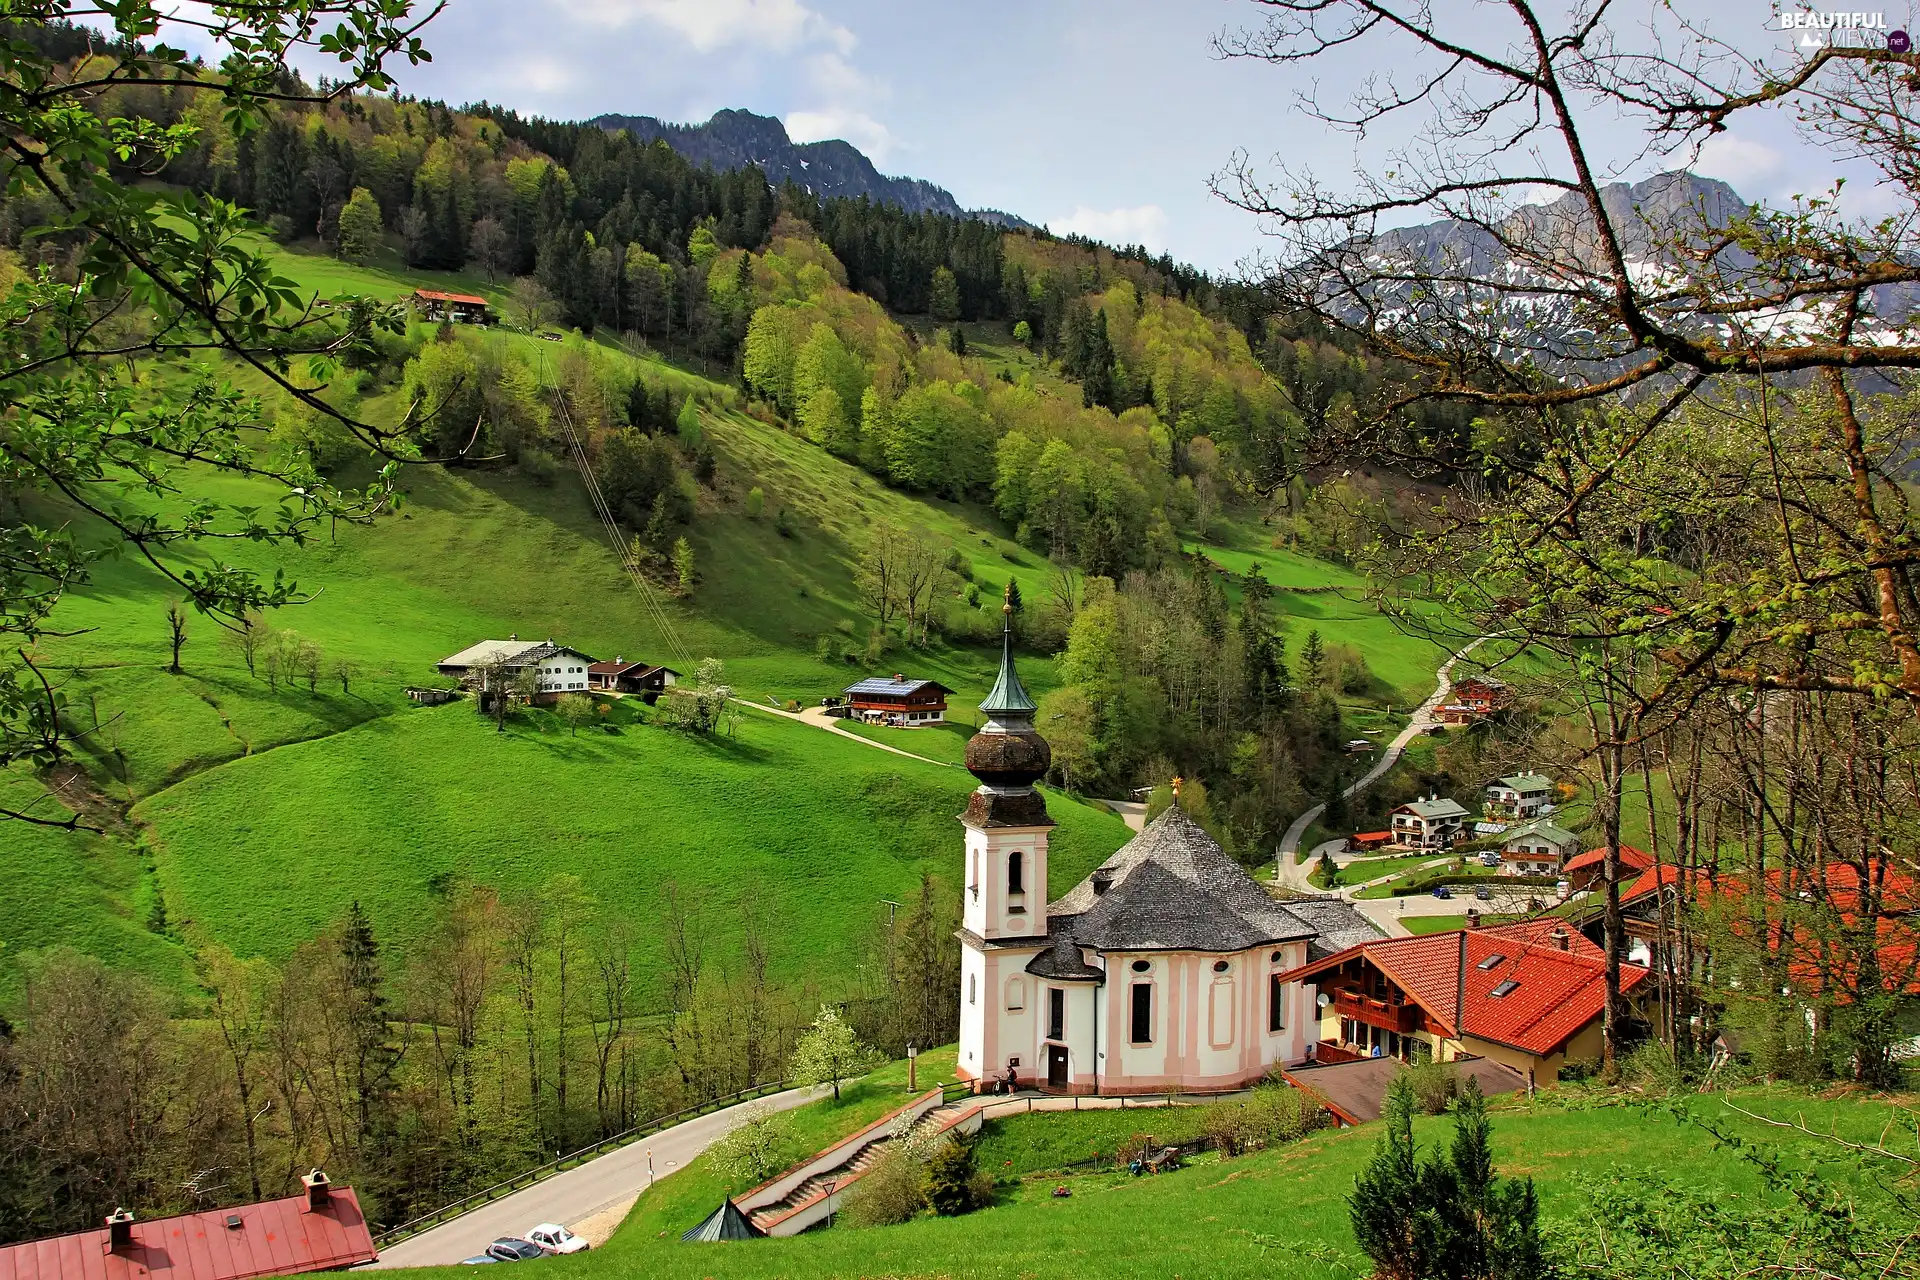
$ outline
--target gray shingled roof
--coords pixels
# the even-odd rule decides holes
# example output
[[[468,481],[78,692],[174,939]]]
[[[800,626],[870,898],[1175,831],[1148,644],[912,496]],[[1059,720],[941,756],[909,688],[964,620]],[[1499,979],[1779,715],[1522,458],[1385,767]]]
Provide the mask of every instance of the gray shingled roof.
[[[1308,957],[1310,962],[1334,954],[1351,946],[1378,940],[1387,936],[1349,902],[1335,897],[1315,897],[1289,900],[1284,904],[1290,913],[1300,918],[1317,930],[1317,936],[1308,942]]]
[[[1396,811],[1407,810],[1424,819],[1464,818],[1469,812],[1451,798],[1437,797],[1432,799],[1423,799],[1408,802],[1398,807]]]
[[[1552,790],[1553,782],[1550,777],[1536,773],[1527,773],[1498,778],[1495,784],[1523,794],[1542,793]]]
[[[1269,895],[1197,824],[1176,805],[1168,808],[1086,879],[1048,907],[1050,929],[1082,945],[1109,951],[1156,950],[1238,951],[1272,942],[1313,938],[1319,930]],[[1109,880],[1105,895],[1094,892],[1096,877]]]
[[[1051,946],[1039,952],[1026,966],[1026,972],[1040,977],[1061,980],[1087,980],[1104,981],[1105,972],[1086,963],[1079,945],[1070,937],[1063,935],[1054,940]]]

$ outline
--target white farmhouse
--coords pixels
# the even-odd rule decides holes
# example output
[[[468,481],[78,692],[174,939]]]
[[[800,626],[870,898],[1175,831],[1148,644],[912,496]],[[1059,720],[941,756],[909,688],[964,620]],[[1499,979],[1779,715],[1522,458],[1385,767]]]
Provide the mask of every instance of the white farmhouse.
[[[498,671],[510,679],[531,667],[537,672],[538,690],[532,700],[537,703],[552,703],[566,692],[585,692],[589,686],[589,669],[595,660],[588,655],[551,640],[522,642],[514,635],[505,640],[484,640],[436,663],[439,673],[461,680],[468,687],[483,695],[492,691],[487,687],[491,672]]]
[[[1579,837],[1558,827],[1546,819],[1539,819],[1511,834],[1502,842],[1501,851],[1504,870],[1512,875],[1558,875],[1568,859],[1578,852],[1581,842]]]
[[[1484,809],[1488,816],[1521,821],[1530,820],[1550,811],[1553,780],[1542,774],[1529,772],[1497,779],[1486,786]]]
[[[1393,809],[1390,816],[1395,843],[1405,847],[1443,850],[1451,847],[1462,834],[1468,811],[1452,799],[1434,796],[1410,801]]]
[[[1058,900],[1048,901],[1048,835],[1053,823],[1034,784],[1050,766],[1050,748],[1032,724],[1036,707],[1014,671],[1008,631],[998,680],[981,708],[989,719],[966,747],[967,768],[981,781],[964,812],[965,850],[958,1071],[980,1088],[1007,1079],[1057,1092],[1110,1094],[1235,1088],[1256,1080],[1276,1064],[1302,1062],[1317,1033],[1314,1011],[1299,984],[1280,980],[1286,971],[1380,934],[1349,905],[1333,898],[1278,902],[1175,804]]]

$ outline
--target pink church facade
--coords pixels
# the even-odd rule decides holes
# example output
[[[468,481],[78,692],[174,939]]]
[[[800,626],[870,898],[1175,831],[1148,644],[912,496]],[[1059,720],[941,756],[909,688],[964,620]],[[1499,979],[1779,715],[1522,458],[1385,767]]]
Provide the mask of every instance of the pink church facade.
[[[1156,817],[1138,836],[1060,898],[1049,901],[1048,837],[1053,824],[1033,784],[1045,771],[1051,751],[1032,726],[1033,705],[1013,670],[1009,639],[998,683],[982,707],[989,720],[968,746],[967,765],[981,781],[961,819],[965,835],[958,1071],[982,1088],[1007,1080],[1055,1092],[1112,1094],[1229,1090],[1255,1082],[1276,1066],[1301,1062],[1318,1030],[1308,989],[1281,976],[1315,958],[1379,934],[1345,903],[1329,900],[1284,903],[1272,897],[1176,805]]]

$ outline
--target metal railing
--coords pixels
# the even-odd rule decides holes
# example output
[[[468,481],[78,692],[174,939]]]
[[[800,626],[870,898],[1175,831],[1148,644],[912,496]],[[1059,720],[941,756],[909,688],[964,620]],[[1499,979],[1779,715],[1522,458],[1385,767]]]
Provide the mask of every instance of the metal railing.
[[[579,1165],[618,1148],[698,1116],[786,1089],[786,1081],[762,1084],[655,1119],[559,1157],[546,1164],[530,1169],[396,1226],[384,1230],[373,1237],[376,1248],[384,1248],[426,1230],[440,1226],[503,1195],[522,1190],[547,1177]]]

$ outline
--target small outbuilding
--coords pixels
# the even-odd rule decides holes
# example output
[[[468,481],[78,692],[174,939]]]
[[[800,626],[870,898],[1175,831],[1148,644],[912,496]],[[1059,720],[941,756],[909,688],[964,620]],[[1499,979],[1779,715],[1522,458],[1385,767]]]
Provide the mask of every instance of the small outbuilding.
[[[718,1242],[765,1238],[766,1233],[754,1225],[731,1199],[727,1198],[702,1222],[682,1234],[681,1242]]]
[[[648,705],[653,704],[664,690],[678,682],[682,674],[671,668],[642,661],[628,662],[620,654],[613,661],[592,663],[588,668],[588,686],[591,690],[641,696]]]

